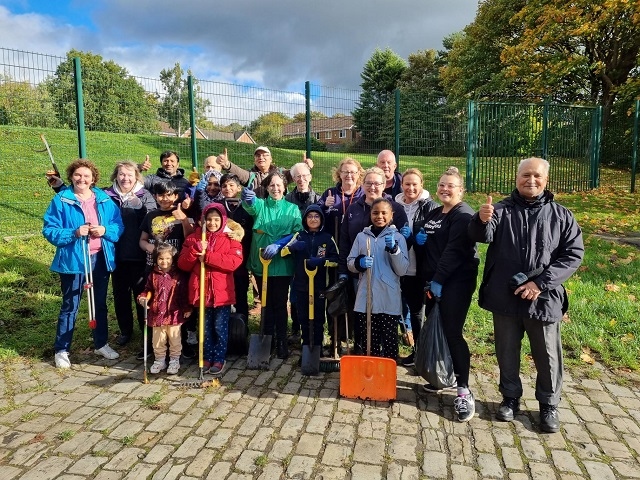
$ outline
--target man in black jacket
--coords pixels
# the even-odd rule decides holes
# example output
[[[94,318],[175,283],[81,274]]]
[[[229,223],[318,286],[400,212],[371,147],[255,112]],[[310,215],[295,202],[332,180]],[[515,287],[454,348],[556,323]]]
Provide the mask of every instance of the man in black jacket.
[[[557,407],[560,401],[563,376],[563,366],[560,324],[568,305],[567,294],[562,284],[580,267],[584,253],[584,248],[581,230],[570,211],[553,201],[553,194],[546,189],[550,164],[541,158],[527,158],[520,163],[516,179],[516,188],[509,197],[492,206],[490,195],[486,204],[482,205],[469,224],[469,235],[475,241],[489,243],[483,277],[479,292],[479,305],[493,314],[496,355],[500,371],[499,389],[504,398],[496,415],[499,420],[512,421],[519,408],[519,401],[523,391],[519,374],[521,341],[526,331],[530,342],[532,356],[537,369],[536,397],[540,404],[540,427],[542,431],[551,433],[559,431],[560,424]]]

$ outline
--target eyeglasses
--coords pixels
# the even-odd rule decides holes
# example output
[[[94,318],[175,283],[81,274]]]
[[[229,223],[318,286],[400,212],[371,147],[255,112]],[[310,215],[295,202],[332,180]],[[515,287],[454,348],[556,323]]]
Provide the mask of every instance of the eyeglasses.
[[[310,178],[312,176],[309,174],[300,174],[293,177],[295,180],[306,179]]]
[[[383,183],[381,182],[365,182],[364,185],[366,187],[379,187],[383,185]]]
[[[316,214],[309,214],[305,217],[309,220],[319,220],[321,219],[320,215]]]
[[[358,175],[358,172],[356,171],[341,171],[340,174],[346,176],[354,176],[354,177]]]
[[[460,185],[440,183],[436,186],[439,188],[445,188],[452,189],[459,188],[462,186]]]

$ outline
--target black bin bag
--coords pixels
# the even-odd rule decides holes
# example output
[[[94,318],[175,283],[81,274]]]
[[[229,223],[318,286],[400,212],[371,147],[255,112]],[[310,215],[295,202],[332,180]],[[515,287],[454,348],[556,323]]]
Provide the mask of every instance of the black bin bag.
[[[456,382],[452,359],[446,338],[442,328],[442,322],[440,310],[438,301],[436,302],[429,314],[426,321],[421,330],[417,346],[415,357],[415,368],[418,374],[424,378],[427,382],[439,389],[453,386]]]

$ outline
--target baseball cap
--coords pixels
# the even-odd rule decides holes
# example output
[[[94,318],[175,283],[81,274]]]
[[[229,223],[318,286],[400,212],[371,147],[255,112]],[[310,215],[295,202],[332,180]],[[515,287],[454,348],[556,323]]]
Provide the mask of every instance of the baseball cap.
[[[267,152],[265,153],[271,154],[270,150],[266,147],[264,146],[260,146],[256,148],[254,152],[254,155],[260,151]]]

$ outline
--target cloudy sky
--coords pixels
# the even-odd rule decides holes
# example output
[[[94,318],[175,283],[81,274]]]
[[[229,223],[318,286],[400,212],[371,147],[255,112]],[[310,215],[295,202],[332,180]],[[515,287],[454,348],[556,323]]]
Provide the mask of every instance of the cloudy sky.
[[[478,0],[326,0],[315,2],[307,0],[91,0],[0,0],[0,47],[63,56],[71,48],[97,53],[122,65],[133,75],[158,79],[159,71],[178,62],[200,79],[277,89],[298,91],[307,79],[315,84],[344,88],[358,88],[362,68],[375,49],[388,47],[405,59],[410,53],[426,49],[442,49],[442,37],[460,30],[474,19]]]

